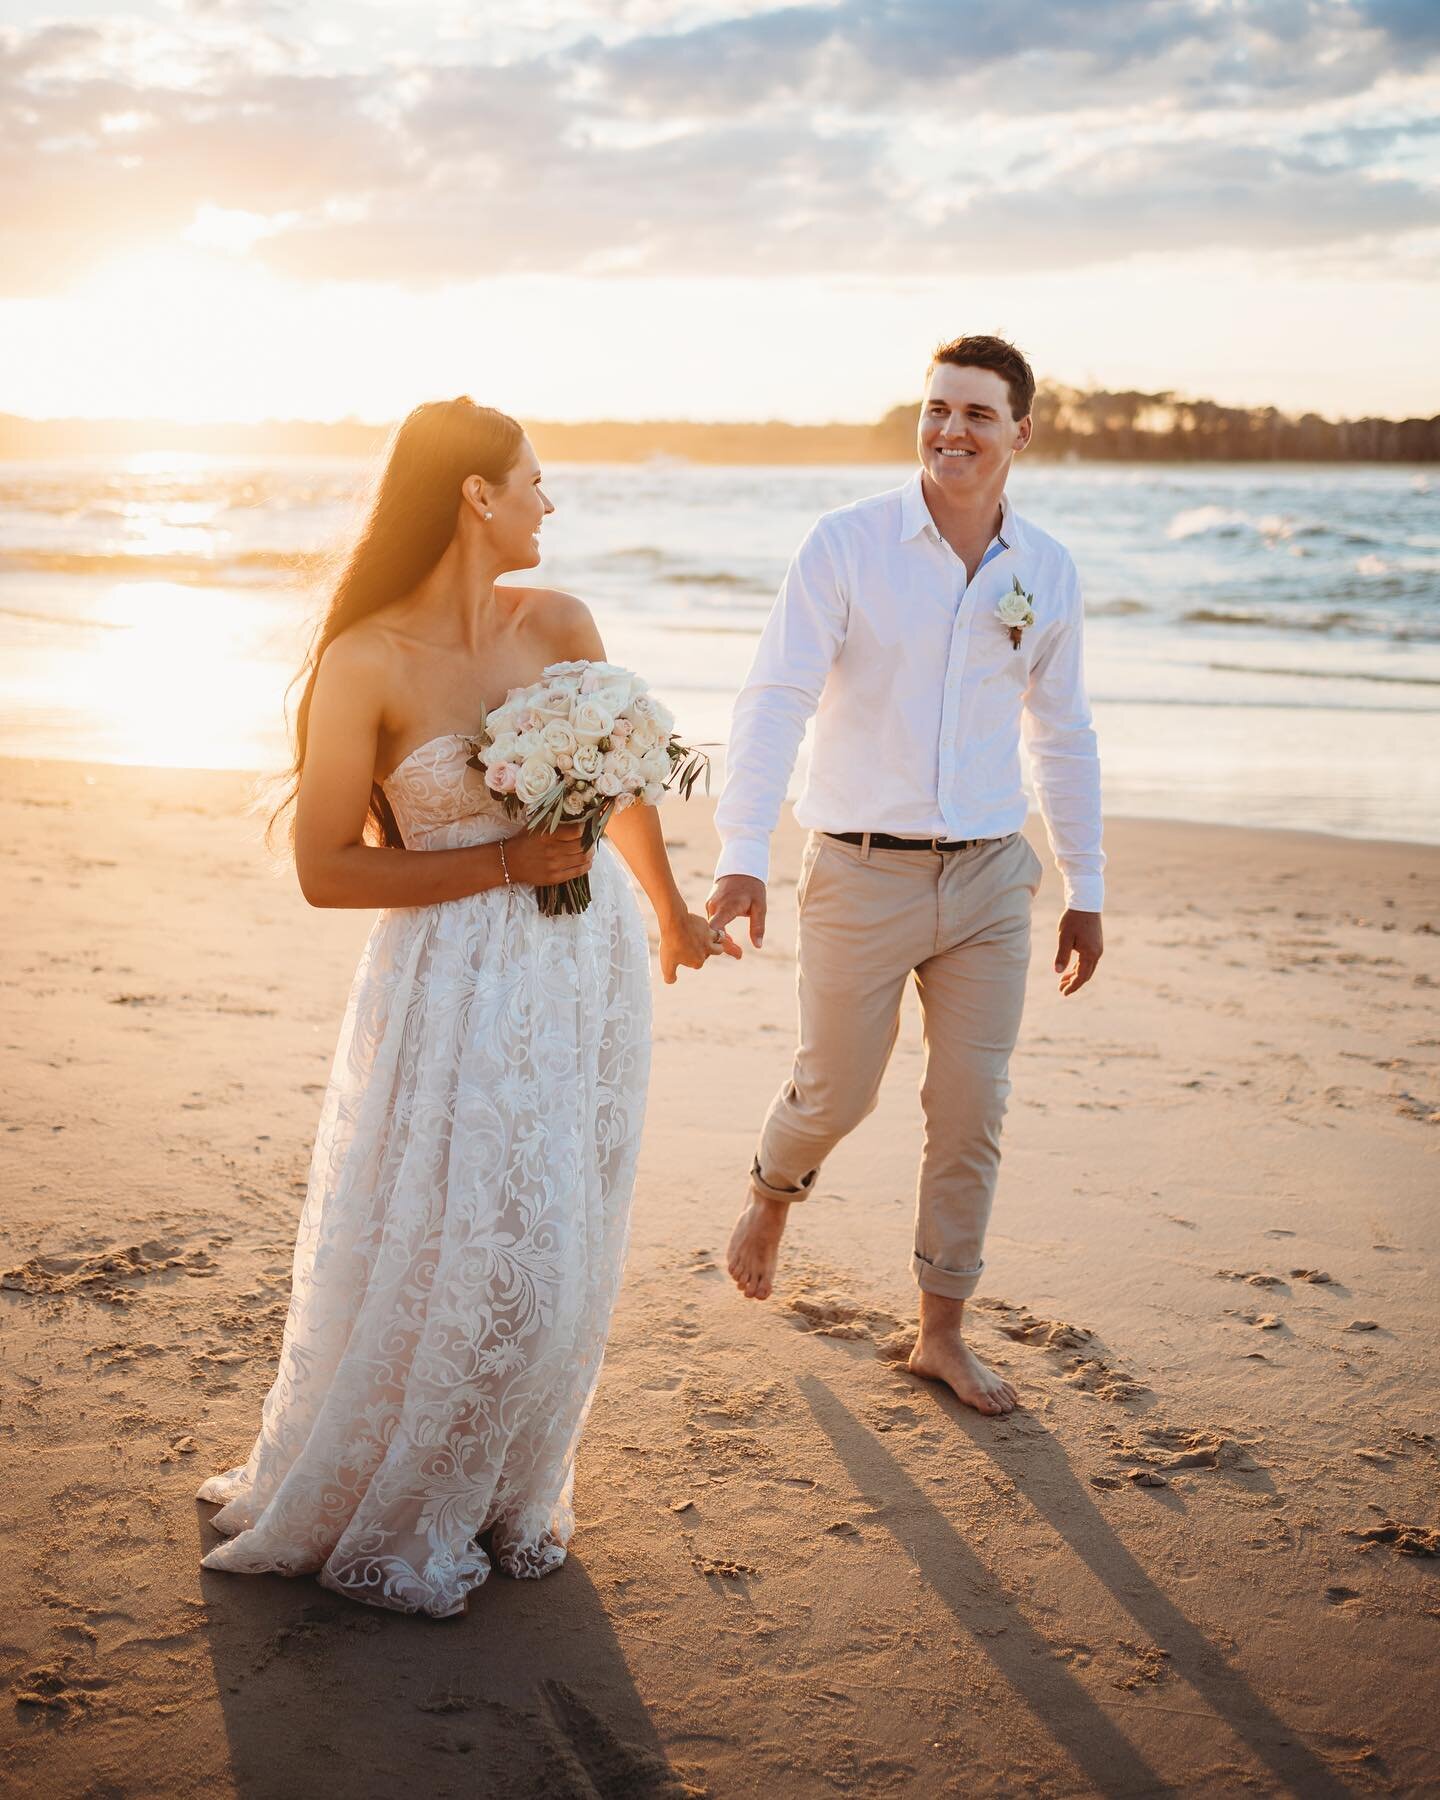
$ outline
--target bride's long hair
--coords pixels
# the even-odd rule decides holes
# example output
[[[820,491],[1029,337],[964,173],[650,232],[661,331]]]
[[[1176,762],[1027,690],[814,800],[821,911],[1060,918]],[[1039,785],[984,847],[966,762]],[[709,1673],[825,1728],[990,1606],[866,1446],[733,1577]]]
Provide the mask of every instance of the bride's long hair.
[[[328,647],[342,632],[385,605],[407,595],[434,569],[455,536],[463,481],[476,473],[491,483],[502,484],[517,461],[524,432],[512,417],[462,396],[452,401],[425,403],[415,408],[394,431],[366,519],[334,582],[328,605],[315,629],[303,663],[289,689],[302,688],[293,721],[293,756],[266,834],[272,836],[279,820],[293,808],[306,756],[309,715],[319,667]],[[367,838],[389,847],[404,847],[402,837],[382,789],[373,784],[365,829]],[[288,833],[293,842],[293,815]]]

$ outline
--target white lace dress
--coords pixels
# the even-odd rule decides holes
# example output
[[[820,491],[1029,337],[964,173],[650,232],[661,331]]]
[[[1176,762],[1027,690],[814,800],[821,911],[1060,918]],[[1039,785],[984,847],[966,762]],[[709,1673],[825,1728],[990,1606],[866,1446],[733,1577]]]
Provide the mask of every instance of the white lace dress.
[[[199,1499],[224,1503],[211,1522],[228,1538],[203,1558],[204,1567],[242,1573],[318,1574],[322,1584],[369,1604],[442,1617],[459,1612],[492,1567],[480,1534],[508,1574],[539,1575],[560,1564],[572,1529],[572,1462],[598,1374],[621,1272],[648,1075],[650,998],[647,946],[626,871],[603,843],[592,867],[593,905],[578,918],[542,918],[531,888],[495,889],[459,901],[380,914],[358,967],[324,1103],[295,1251],[292,1294],[279,1367],[248,1462],[203,1484]],[[441,849],[490,842],[517,829],[467,764],[468,740],[449,735],[420,746],[384,784],[408,848]]]

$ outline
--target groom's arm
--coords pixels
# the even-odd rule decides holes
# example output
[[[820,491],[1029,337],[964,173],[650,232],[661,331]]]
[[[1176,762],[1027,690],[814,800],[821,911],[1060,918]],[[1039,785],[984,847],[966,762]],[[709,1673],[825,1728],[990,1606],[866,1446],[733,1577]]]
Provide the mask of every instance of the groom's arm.
[[[758,947],[763,938],[769,847],[805,727],[815,711],[830,670],[844,642],[848,607],[824,519],[812,528],[790,564],[733,712],[726,756],[726,781],[714,815],[721,848],[707,912],[719,926],[748,913],[752,940]]]
[[[1030,756],[1037,798],[1051,848],[1064,885],[1065,912],[1060,922],[1055,969],[1062,975],[1061,992],[1072,995],[1090,979],[1104,949],[1100,916],[1104,897],[1100,765],[1084,677],[1083,648],[1083,600],[1076,570],[1066,559],[1065,611],[1052,639],[1037,662],[1025,696],[1022,726]]]

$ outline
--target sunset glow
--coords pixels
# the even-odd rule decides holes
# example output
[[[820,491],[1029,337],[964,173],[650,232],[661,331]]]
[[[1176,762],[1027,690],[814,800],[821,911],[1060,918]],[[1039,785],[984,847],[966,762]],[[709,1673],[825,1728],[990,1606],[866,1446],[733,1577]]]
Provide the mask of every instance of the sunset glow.
[[[1440,409],[1440,370],[1418,355],[1434,305],[1438,15],[1378,0],[1299,10],[1272,0],[1142,7],[1067,5],[979,9],[960,27],[949,0],[769,7],[754,0],[659,0],[623,8],[589,0],[529,0],[495,30],[444,0],[397,8],[372,4],[83,7],[78,14],[38,0],[0,31],[0,68],[9,69],[7,253],[0,275],[0,410],[42,416],[389,418],[423,395],[469,390],[529,416],[866,418],[910,396],[929,343],[960,329],[998,329],[1024,342],[1041,374],[1073,384],[1176,390],[1300,412],[1424,414]]]

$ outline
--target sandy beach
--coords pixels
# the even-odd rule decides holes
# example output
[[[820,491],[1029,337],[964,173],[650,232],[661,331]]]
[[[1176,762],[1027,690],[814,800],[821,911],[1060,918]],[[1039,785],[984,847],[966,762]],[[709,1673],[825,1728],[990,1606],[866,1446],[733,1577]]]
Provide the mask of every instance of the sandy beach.
[[[5,915],[0,1319],[5,1458],[2,1791],[48,1797],[521,1796],[1416,1794],[1440,1787],[1432,1694],[1440,1615],[1435,1282],[1440,1121],[1440,848],[1131,819],[1110,826],[1109,953],[1091,990],[1062,1002],[1049,972],[1059,884],[1048,866],[976,1339],[1021,1387],[1023,1410],[986,1421],[896,1367],[916,1305],[907,1265],[919,1128],[919,1032],[912,1004],[878,1112],[837,1153],[792,1228],[777,1296],[764,1307],[737,1298],[722,1259],[757,1126],[792,1046],[793,884],[802,838],[788,821],[776,849],[776,922],[764,952],[657,991],[657,1051],[628,1273],[578,1472],[578,1529],[565,1570],[544,1584],[489,1582],[464,1617],[438,1623],[368,1610],[299,1580],[225,1577],[197,1566],[214,1537],[194,1488],[245,1454],[277,1351],[311,1134],[366,915],[313,912],[262,849],[245,776],[14,760],[0,763]],[[708,808],[670,804],[666,826],[693,903],[705,895],[714,843]]]

